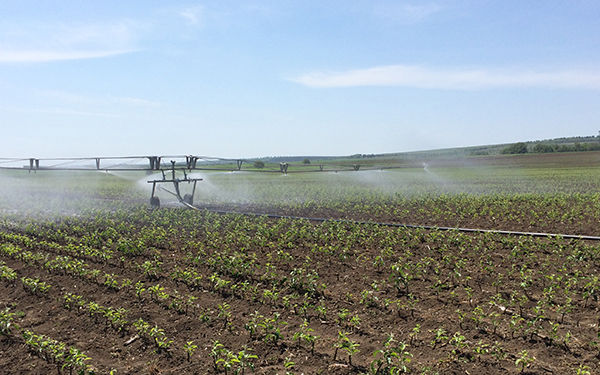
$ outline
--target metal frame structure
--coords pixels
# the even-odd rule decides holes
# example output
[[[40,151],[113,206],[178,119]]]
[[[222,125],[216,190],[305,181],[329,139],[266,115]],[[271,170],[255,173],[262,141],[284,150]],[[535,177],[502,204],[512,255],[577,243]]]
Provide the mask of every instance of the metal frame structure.
[[[200,178],[189,178],[185,169],[178,169],[183,173],[184,177],[182,179],[176,177],[176,171],[178,170],[175,166],[176,162],[172,159],[171,164],[171,178],[168,179],[164,169],[159,169],[162,173],[162,179],[146,181],[152,184],[152,191],[150,201],[151,206],[158,208],[160,207],[160,199],[155,195],[157,184],[172,183],[175,189],[174,193],[159,185],[159,188],[175,196],[179,202],[187,206],[192,206],[197,182],[204,180]],[[192,193],[181,196],[180,185],[183,182],[193,184]]]
[[[242,171],[243,163],[252,161],[243,159],[228,159],[187,155],[185,156],[138,156],[116,157],[70,158],[53,158],[49,159],[33,158],[0,158],[0,170],[26,170],[30,173],[40,171],[158,171],[162,172],[162,178],[146,181],[152,184],[152,191],[150,201],[152,207],[160,208],[160,201],[156,194],[156,187],[176,197],[179,202],[188,208],[199,210],[193,203],[197,182],[203,178],[190,178],[187,173],[192,170],[215,171]],[[311,217],[286,216],[264,213],[218,211],[212,210],[218,213],[233,213],[274,218],[301,219],[320,222],[327,221],[406,228],[417,228],[429,230],[437,230],[524,236],[555,238],[555,237],[595,241],[600,241],[600,236],[528,232],[454,227],[442,227],[383,222],[368,222],[339,219]],[[402,168],[401,166],[365,167],[359,164],[345,165],[328,164],[328,170],[323,163],[316,165],[317,169],[308,165],[295,165],[295,167],[305,167],[304,170],[298,170],[288,171],[288,162],[281,162],[278,169],[266,170],[250,169],[243,172],[263,172],[288,174],[289,173],[302,173],[350,171],[381,170]],[[170,168],[161,168],[162,159],[166,158],[179,159],[182,167],[178,168],[176,160],[171,160]],[[192,184],[192,193],[181,196],[180,183]],[[236,168],[225,168],[218,165],[225,163],[235,163]],[[135,160],[147,160],[148,165],[130,163]],[[161,185],[173,183],[174,191],[171,191]],[[120,160],[128,160],[128,163],[113,163]],[[183,174],[183,178],[176,177],[178,172]],[[206,162],[198,167],[199,160]],[[112,160],[113,164],[105,164]],[[55,164],[47,165],[50,161]]]
[[[160,207],[160,200],[156,194],[157,188],[166,192],[176,197],[178,201],[189,208],[193,207],[194,198],[197,182],[203,180],[200,178],[192,178],[187,174],[192,171],[215,171],[238,172],[267,173],[280,173],[284,175],[294,173],[338,172],[347,171],[393,169],[398,167],[362,167],[357,164],[337,164],[333,163],[323,164],[294,164],[293,170],[288,170],[289,162],[272,163],[273,165],[267,168],[260,168],[252,166],[258,159],[234,159],[193,155],[149,155],[144,156],[124,156],[64,158],[0,158],[0,170],[18,170],[36,173],[40,171],[102,171],[106,172],[119,171],[132,171],[162,172],[162,178],[146,181],[153,185],[150,200],[151,207]],[[181,194],[180,185],[183,183],[192,184],[192,194]],[[164,169],[163,165],[164,159],[170,159],[170,166]],[[163,184],[173,184],[174,191],[166,189]],[[244,164],[249,166],[242,168]]]

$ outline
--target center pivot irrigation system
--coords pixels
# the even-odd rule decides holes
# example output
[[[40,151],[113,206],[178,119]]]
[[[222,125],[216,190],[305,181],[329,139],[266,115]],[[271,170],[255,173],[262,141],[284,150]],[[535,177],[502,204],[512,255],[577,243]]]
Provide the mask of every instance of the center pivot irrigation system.
[[[149,173],[162,173],[162,178],[147,180],[152,186],[150,201],[151,207],[160,207],[160,201],[156,193],[157,188],[174,196],[180,203],[189,208],[194,208],[193,204],[196,185],[203,178],[193,178],[188,175],[194,171],[216,171],[266,173],[301,173],[355,171],[361,171],[360,164],[307,164],[299,163],[290,168],[289,162],[266,163],[262,160],[236,159],[191,155],[166,155],[159,156],[94,157],[70,158],[0,158],[0,170],[19,170],[31,172],[46,171],[102,171],[106,172],[121,171],[145,171]],[[191,193],[182,195],[181,186],[184,183],[192,186]],[[390,169],[390,167],[368,168],[363,167],[362,170],[385,169]],[[173,184],[173,190],[169,190],[164,186]]]
[[[173,195],[183,204],[188,207],[193,206],[193,200],[197,182],[203,180],[200,178],[189,178],[186,172],[186,169],[182,169],[183,175],[183,179],[176,177],[176,170],[175,166],[176,162],[172,159],[171,164],[171,178],[168,179],[164,169],[161,169],[162,175],[162,179],[158,179],[147,181],[147,182],[152,184],[152,192],[150,200],[151,207],[160,207],[160,199],[155,195],[157,184],[173,183],[174,188],[174,192],[169,190],[164,187],[159,185],[159,188]],[[182,199],[180,188],[180,184],[181,182],[193,183],[193,186],[191,194],[185,194]]]
[[[362,166],[358,164],[335,164],[334,162],[325,164],[288,164],[288,162],[266,163],[262,160],[234,159],[189,155],[162,156],[95,157],[82,158],[0,158],[0,170],[18,170],[31,172],[46,171],[102,171],[106,172],[119,171],[144,171],[149,174],[161,173],[163,178],[147,180],[153,186],[150,201],[152,207],[160,208],[160,201],[156,194],[157,188],[176,197],[181,204],[188,208],[198,210],[199,208],[193,205],[196,185],[202,178],[194,178],[189,175],[192,171],[210,171],[280,173],[284,174],[297,173],[333,172],[396,169],[400,166]],[[380,222],[364,222],[351,220],[310,217],[296,217],[259,213],[235,212],[239,214],[279,218],[302,219],[321,222],[326,221],[332,221],[396,227],[444,230],[452,230],[461,232],[482,233],[492,233],[508,235],[543,237],[556,237],[596,241],[600,241],[600,236],[495,230],[474,228],[442,227]],[[181,183],[192,184],[191,194],[181,195]],[[174,191],[167,189],[164,185],[173,184]],[[163,160],[169,160],[169,166],[163,168]],[[220,213],[234,213],[226,211],[214,211]],[[247,167],[243,168],[244,163]]]

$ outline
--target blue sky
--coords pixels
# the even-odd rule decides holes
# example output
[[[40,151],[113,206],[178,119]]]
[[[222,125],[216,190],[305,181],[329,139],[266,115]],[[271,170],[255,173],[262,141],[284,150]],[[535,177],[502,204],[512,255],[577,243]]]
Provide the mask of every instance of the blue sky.
[[[590,0],[556,1],[489,1],[485,0],[381,1],[277,1],[86,1],[0,1],[0,121],[2,133],[0,157],[42,157],[171,154],[194,154],[227,157],[249,157],[275,155],[334,155],[393,152],[520,141],[575,135],[596,135],[600,129],[600,2]]]

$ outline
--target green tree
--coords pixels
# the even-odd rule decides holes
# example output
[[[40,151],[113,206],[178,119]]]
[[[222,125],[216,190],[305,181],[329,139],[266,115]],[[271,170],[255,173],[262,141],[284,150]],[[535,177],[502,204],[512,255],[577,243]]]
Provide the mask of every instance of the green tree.
[[[554,152],[554,148],[551,144],[539,143],[535,145],[533,149],[533,152],[538,153],[547,153]]]
[[[528,152],[527,146],[524,142],[520,142],[511,145],[503,149],[502,152],[504,154],[523,154]]]

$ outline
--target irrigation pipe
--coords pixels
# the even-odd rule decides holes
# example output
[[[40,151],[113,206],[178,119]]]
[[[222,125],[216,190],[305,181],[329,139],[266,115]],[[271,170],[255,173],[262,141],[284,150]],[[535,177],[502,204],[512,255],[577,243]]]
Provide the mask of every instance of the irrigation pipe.
[[[573,239],[595,241],[600,241],[600,236],[564,234],[537,232],[526,232],[520,231],[500,230],[473,228],[451,227],[424,225],[418,225],[386,222],[364,221],[345,219],[337,219],[317,217],[309,217],[271,214],[267,213],[260,213],[244,212],[204,209],[191,205],[186,202],[182,202],[186,207],[200,211],[208,211],[220,214],[236,214],[257,217],[264,217],[278,219],[283,219],[306,220],[316,222],[332,222],[352,224],[382,226],[396,228],[418,229],[448,231],[454,231],[470,233],[488,233],[508,235],[553,238]]]
[[[178,200],[189,209],[200,211],[208,211],[220,214],[235,214],[256,217],[263,217],[279,219],[306,220],[316,222],[332,222],[363,225],[372,225],[398,228],[435,230],[446,231],[454,231],[470,233],[487,233],[520,236],[572,239],[595,241],[600,241],[600,236],[565,234],[538,232],[531,232],[474,228],[452,227],[425,225],[418,225],[386,222],[364,221],[345,219],[338,219],[318,217],[311,217],[271,214],[267,213],[260,213],[217,210],[196,207],[181,199]],[[177,197],[177,194],[161,187],[161,189]]]

